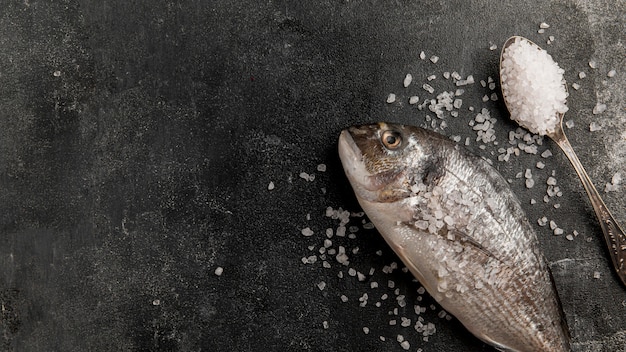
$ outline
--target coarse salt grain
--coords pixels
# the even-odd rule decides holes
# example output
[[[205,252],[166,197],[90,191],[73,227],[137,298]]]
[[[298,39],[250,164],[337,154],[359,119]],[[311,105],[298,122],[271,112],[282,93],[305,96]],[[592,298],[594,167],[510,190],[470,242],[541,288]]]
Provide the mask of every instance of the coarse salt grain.
[[[514,42],[503,51],[501,69],[502,89],[504,97],[511,114],[511,118],[535,134],[543,135],[554,132],[559,122],[558,114],[563,114],[568,110],[566,103],[567,93],[563,76],[564,72],[546,51],[534,45],[522,38],[516,38]]]
[[[596,61],[592,59],[593,60],[590,60],[588,64],[590,68],[594,69],[597,68],[597,63]]]
[[[396,101],[396,95],[392,93],[390,93],[387,98],[386,101],[388,103],[392,103]]]
[[[225,270],[221,267],[217,267],[214,272],[215,275],[220,276],[223,274],[223,270]]]
[[[595,115],[603,113],[607,109],[607,105],[602,103],[598,102],[594,107],[592,111],[593,114]]]
[[[407,73],[403,81],[403,85],[405,88],[409,86],[411,83],[413,79],[412,75],[409,73],[408,75]]]
[[[270,183],[268,185],[267,189],[271,191],[271,189],[272,191],[275,187],[274,183],[270,181]]]

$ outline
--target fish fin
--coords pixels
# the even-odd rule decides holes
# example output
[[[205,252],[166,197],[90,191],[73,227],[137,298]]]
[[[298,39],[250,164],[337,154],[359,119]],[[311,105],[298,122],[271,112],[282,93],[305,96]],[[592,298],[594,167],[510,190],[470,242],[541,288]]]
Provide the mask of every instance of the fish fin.
[[[411,259],[411,257],[406,251],[404,247],[389,243],[394,251],[400,258],[409,270],[420,283],[427,291],[433,295],[437,292],[434,287],[430,287],[429,283],[434,281],[432,278],[428,278],[422,273]]]
[[[498,260],[500,262],[502,262],[498,257],[486,248],[483,246],[476,240],[470,236],[457,230],[449,230],[449,232],[451,232],[456,236],[454,237],[459,236],[459,240],[457,240],[461,243],[466,243],[474,247],[480,251],[488,257]]]
[[[548,269],[549,277],[555,293],[555,297],[556,303],[558,307],[560,318],[560,322],[559,320],[560,327],[563,332],[566,339],[567,347],[568,349],[572,348],[569,345],[571,340],[571,336],[568,324],[566,320],[560,297],[556,289],[556,284],[552,272],[548,265]]]

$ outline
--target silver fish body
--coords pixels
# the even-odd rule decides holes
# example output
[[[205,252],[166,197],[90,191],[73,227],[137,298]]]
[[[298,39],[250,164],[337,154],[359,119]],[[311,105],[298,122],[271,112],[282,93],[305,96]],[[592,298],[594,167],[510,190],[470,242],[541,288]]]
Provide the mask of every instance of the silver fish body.
[[[339,140],[339,154],[346,174],[363,209],[381,234],[418,280],[439,303],[477,337],[503,351],[569,351],[569,337],[554,285],[536,236],[525,215],[517,198],[501,175],[484,160],[470,153],[442,135],[413,126],[380,123],[350,128],[341,132]]]

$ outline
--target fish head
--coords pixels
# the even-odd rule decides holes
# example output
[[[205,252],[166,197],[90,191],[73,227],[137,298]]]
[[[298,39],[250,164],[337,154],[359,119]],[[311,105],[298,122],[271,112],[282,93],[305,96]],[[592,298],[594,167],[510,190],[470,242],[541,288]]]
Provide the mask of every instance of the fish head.
[[[427,177],[432,176],[433,166],[437,159],[433,151],[433,140],[427,131],[418,127],[380,122],[378,123],[351,127],[342,131],[339,140],[338,146],[340,158],[346,175],[352,186],[358,199],[369,202],[386,203],[392,203],[401,200],[410,196],[413,185],[431,182]]]

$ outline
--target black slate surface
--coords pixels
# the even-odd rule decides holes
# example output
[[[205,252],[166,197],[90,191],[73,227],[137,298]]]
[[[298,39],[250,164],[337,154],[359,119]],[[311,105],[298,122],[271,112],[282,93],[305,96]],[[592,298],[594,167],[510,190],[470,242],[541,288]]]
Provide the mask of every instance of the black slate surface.
[[[420,102],[454,86],[441,75],[446,71],[475,76],[476,83],[466,88],[458,118],[447,117],[443,134],[473,139],[468,148],[495,161],[498,147],[491,145],[482,151],[468,122],[484,107],[497,119],[498,140],[505,145],[509,131],[516,129],[500,101],[481,101],[491,90],[480,86],[479,80],[497,79],[499,47],[509,35],[524,35],[541,44],[554,35],[554,44],[544,45],[566,71],[566,80],[581,83],[581,90],[570,90],[568,117],[576,123],[567,133],[599,189],[618,171],[625,175],[624,51],[625,4],[620,1],[532,1],[528,2],[402,1],[239,2],[26,0],[0,2],[0,349],[11,351],[401,351],[398,334],[411,343],[410,351],[492,351],[444,313],[401,269],[385,275],[383,267],[399,261],[374,230],[359,229],[354,239],[333,236],[333,248],[346,247],[351,261],[347,268],[328,255],[329,268],[302,262],[302,258],[320,254],[326,228],[336,229],[338,221],[324,216],[327,206],[359,211],[336,154],[336,139],[341,129],[352,124],[382,120],[422,125],[428,113],[407,104],[408,95],[419,94]],[[521,198],[532,222],[545,215],[571,234],[574,229],[581,233],[572,241],[553,235],[548,227],[535,226],[552,268],[577,351],[626,351],[626,293],[612,272],[596,218],[571,166],[551,142],[543,142],[555,155],[546,159],[524,153],[507,163],[493,161]],[[605,201],[622,224],[626,224],[624,189],[606,195]],[[550,171],[555,170],[563,196],[544,204],[545,182]],[[415,329],[415,303],[428,309],[419,316],[437,328],[427,341]],[[531,167],[538,185],[528,190],[516,173]],[[430,95],[419,86],[433,73],[436,92]],[[596,116],[590,112],[597,101],[608,103],[606,112]],[[367,275],[363,283],[348,274],[349,267]],[[401,87],[406,72],[416,77],[410,88]],[[603,125],[602,131],[588,133],[591,119]],[[395,289],[407,299],[405,308],[397,304]],[[384,103],[391,91],[399,96],[395,104]],[[540,22],[551,24],[544,34],[536,33]],[[311,183],[298,176],[302,171],[316,176]],[[401,317],[411,318],[411,327],[401,327]],[[310,237],[301,236],[307,226],[316,233]],[[544,171],[534,168],[539,159],[547,165]],[[441,58],[435,65],[427,59],[433,54]],[[616,69],[617,77],[605,77],[610,68]],[[318,164],[326,164],[327,172],[316,171]],[[350,225],[361,225],[361,218],[353,218]],[[598,69],[589,68],[590,59],[598,63]],[[358,304],[368,292],[367,306]]]

